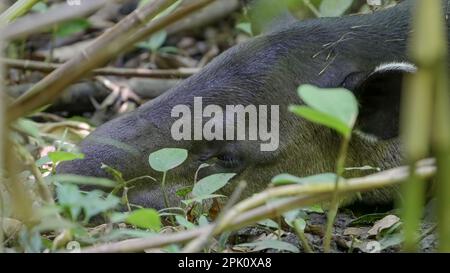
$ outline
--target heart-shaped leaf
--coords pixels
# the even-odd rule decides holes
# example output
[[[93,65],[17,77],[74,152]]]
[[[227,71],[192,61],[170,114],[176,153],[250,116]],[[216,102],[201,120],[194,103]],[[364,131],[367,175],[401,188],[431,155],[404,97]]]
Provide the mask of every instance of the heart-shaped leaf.
[[[234,173],[222,173],[218,174],[214,174],[210,176],[204,178],[197,182],[194,187],[192,193],[194,197],[199,197],[213,194],[214,193],[225,186],[235,175]]]
[[[319,10],[320,10],[321,16],[326,17],[338,17],[344,15],[344,14],[351,6],[353,2],[353,0],[322,0]]]
[[[79,153],[75,153],[60,151],[55,151],[57,152],[52,152],[48,153],[48,157],[50,158],[53,163],[63,162],[66,161],[70,161],[78,159],[84,159],[84,154]]]
[[[156,210],[152,209],[141,209],[134,211],[129,215],[127,216],[126,221],[128,223],[137,227],[154,231],[158,231],[161,227],[161,221],[160,216]]]
[[[290,110],[308,120],[334,129],[346,137],[349,137],[354,126],[358,115],[358,103],[352,92],[342,88],[336,89],[323,89],[310,85],[303,85],[299,87],[298,94],[307,106],[291,106]]]
[[[150,154],[149,159],[149,163],[152,168],[157,171],[162,172],[166,172],[177,167],[183,163],[187,158],[188,154],[187,150],[183,149],[173,148],[165,148]]]

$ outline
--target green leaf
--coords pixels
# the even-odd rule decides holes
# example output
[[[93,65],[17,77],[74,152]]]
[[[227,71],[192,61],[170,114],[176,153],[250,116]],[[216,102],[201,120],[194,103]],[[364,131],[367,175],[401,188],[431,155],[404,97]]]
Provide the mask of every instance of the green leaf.
[[[179,49],[177,47],[169,46],[165,46],[160,48],[159,47],[158,52],[162,53],[175,54],[180,54],[181,56]]]
[[[379,242],[381,246],[381,251],[394,246],[398,246],[404,243],[404,238],[403,234],[399,233],[394,233],[396,234],[390,234],[384,237]]]
[[[337,118],[350,127],[353,127],[353,125],[356,120],[358,113],[358,102],[352,92],[346,89],[341,88],[331,89],[323,89],[310,85],[303,85],[299,87],[298,92],[303,101],[308,104],[312,108]]]
[[[185,218],[183,216],[177,215],[176,214],[175,218],[178,223],[179,224],[187,229],[192,229],[196,228],[196,225],[190,222]]]
[[[194,186],[192,193],[194,197],[199,197],[213,194],[225,186],[236,174],[232,173],[222,173],[218,174],[214,174],[204,178],[197,182]]]
[[[148,44],[151,50],[155,52],[156,51],[164,44],[167,38],[167,32],[165,31],[161,31],[159,32],[158,32],[153,35],[152,36],[149,41]]]
[[[107,195],[106,199],[103,196],[104,192],[96,190],[87,193],[84,199],[79,201],[82,202],[82,206],[85,214],[85,222],[88,222],[90,218],[96,215],[107,211],[115,208],[120,203],[120,199],[113,195]]]
[[[91,185],[105,187],[113,188],[118,185],[117,184],[116,182],[105,178],[89,177],[77,175],[63,174],[59,175],[56,175],[51,177],[52,182],[67,183],[85,185]]]
[[[306,227],[306,225],[307,225],[305,220],[301,218],[299,218],[294,221],[294,226],[300,229],[300,231],[304,232],[304,231]]]
[[[161,227],[161,221],[160,216],[156,210],[152,209],[140,209],[135,211],[134,211],[126,218],[126,222],[139,228],[146,229],[154,231],[159,231]]]
[[[347,225],[352,227],[357,226],[363,226],[372,225],[376,222],[380,220],[389,215],[389,213],[373,213],[375,214],[370,214],[364,215],[358,218],[351,221],[351,222]]]
[[[47,164],[52,163],[52,161],[49,157],[48,155],[46,156],[39,158],[41,159],[36,160],[36,165],[39,167],[41,167]]]
[[[183,187],[176,190],[176,194],[178,197],[185,198],[189,195],[188,194],[192,192],[193,187],[191,186],[186,186],[188,187]]]
[[[207,226],[209,223],[209,222],[206,216],[205,215],[201,215],[199,219],[198,220],[198,225],[201,227]]]
[[[298,184],[319,183],[331,183],[336,181],[336,175],[333,173],[323,173],[325,174],[321,174],[302,178],[288,174],[281,174],[274,177],[271,182],[276,186],[294,184]]]
[[[138,9],[139,8],[149,3],[151,3],[149,2],[153,0],[140,0],[138,5]]]
[[[187,150],[183,149],[173,148],[165,148],[150,154],[149,159],[149,163],[152,168],[157,171],[162,172],[166,172],[177,167],[183,163],[187,158],[188,154]]]
[[[24,252],[27,253],[39,253],[42,251],[43,245],[42,237],[41,237],[40,233],[34,230],[30,231],[28,229],[22,228],[24,229],[21,229],[18,235],[19,243],[23,248],[24,246]]]
[[[104,164],[100,167],[113,177],[115,181],[122,185],[126,184],[125,183],[125,179],[124,181],[123,175],[120,171],[108,165]]]
[[[157,52],[164,44],[167,38],[167,32],[165,31],[160,31],[151,36],[151,38],[145,42],[140,43],[139,42],[138,47],[149,50],[153,52]]]
[[[351,132],[350,128],[338,119],[319,111],[306,106],[292,106],[288,108],[292,112],[310,121],[333,129],[344,136],[349,136]]]
[[[48,7],[46,3],[42,2],[39,2],[35,4],[31,9],[31,10],[35,12],[42,13],[48,10]]]
[[[66,37],[76,33],[81,32],[87,29],[90,25],[89,21],[85,19],[76,19],[65,23],[59,26],[55,34],[58,37]]]
[[[299,253],[299,249],[295,246],[289,243],[283,241],[275,240],[265,240],[263,241],[256,241],[258,242],[240,244],[237,246],[243,247],[247,247],[252,248],[252,251],[257,252],[263,250],[270,249],[274,249],[280,251],[286,251],[295,253]]]
[[[58,204],[67,209],[68,209],[73,220],[76,220],[80,214],[82,210],[81,204],[77,202],[82,199],[82,195],[79,189],[76,185],[66,184],[57,187],[56,190]]]
[[[275,229],[279,229],[279,227],[278,223],[270,219],[264,219],[266,220],[259,221],[258,224],[263,226]]]
[[[321,4],[319,9],[322,16],[325,17],[338,17],[344,15],[346,11],[350,8],[353,2],[353,0],[322,0]]]
[[[253,36],[252,26],[250,22],[244,22],[240,23],[236,25],[236,29],[237,29],[249,35],[249,36]]]
[[[304,211],[309,212],[321,214],[325,213],[324,212],[324,210],[320,204],[314,204],[316,205],[312,205],[304,208]]]
[[[293,227],[294,221],[298,219],[299,218],[305,219],[309,216],[308,215],[303,209],[297,209],[284,213],[283,212],[283,216],[285,221],[289,226]]]
[[[40,133],[38,125],[34,121],[27,119],[26,119],[20,118],[22,119],[18,119],[13,125],[13,127],[35,138],[39,139],[40,137]]]
[[[96,190],[86,193],[82,193],[76,185],[68,184],[63,184],[58,186],[56,190],[58,199],[58,204],[70,212],[70,214],[73,220],[77,220],[82,210],[84,212],[86,223],[93,216],[106,211],[114,208],[120,203],[120,199],[117,197],[109,194],[106,198],[102,196],[106,193]]]
[[[114,212],[109,215],[109,220],[110,218],[111,223],[118,223],[125,222],[130,213],[128,212]]]
[[[172,245],[166,246],[164,249],[164,253],[182,253],[182,249],[179,245],[173,244]]]
[[[355,124],[358,114],[358,103],[355,97],[351,91],[342,88],[334,89],[323,89],[310,85],[301,85],[298,90],[299,95],[301,98],[310,108],[302,106],[293,106],[290,110],[311,121],[327,126],[336,130],[345,136],[349,136]]]
[[[48,156],[54,164],[61,162],[68,161],[70,161],[78,159],[83,159],[85,158],[84,154],[80,153],[75,153],[60,151],[55,151],[57,152],[52,152],[48,153]]]

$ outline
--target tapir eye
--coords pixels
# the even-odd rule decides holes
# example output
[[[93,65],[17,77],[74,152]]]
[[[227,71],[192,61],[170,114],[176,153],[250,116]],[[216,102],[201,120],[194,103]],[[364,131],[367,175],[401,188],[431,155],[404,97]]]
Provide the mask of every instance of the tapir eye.
[[[223,153],[225,154],[221,154],[216,158],[220,161],[219,164],[225,168],[234,169],[240,166],[241,164],[241,160],[237,157],[233,155],[228,153]]]

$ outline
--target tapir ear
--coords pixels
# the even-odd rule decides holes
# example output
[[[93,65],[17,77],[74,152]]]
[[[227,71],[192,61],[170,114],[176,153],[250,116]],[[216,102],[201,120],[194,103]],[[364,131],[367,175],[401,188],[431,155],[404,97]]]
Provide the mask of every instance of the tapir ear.
[[[406,74],[416,73],[417,69],[413,64],[407,63],[391,63],[378,66],[374,71],[365,76],[355,77],[353,83],[347,82],[352,88],[348,88],[354,91],[360,105],[360,112],[356,127],[359,132],[384,140],[390,139],[399,135],[400,106],[403,87],[404,78]]]

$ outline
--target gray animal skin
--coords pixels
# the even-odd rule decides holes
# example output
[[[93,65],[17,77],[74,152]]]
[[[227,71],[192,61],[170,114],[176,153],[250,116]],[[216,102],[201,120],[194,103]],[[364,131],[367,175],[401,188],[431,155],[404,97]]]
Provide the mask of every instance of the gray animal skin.
[[[235,179],[223,191],[230,195],[239,180],[246,180],[248,184],[245,195],[247,196],[265,189],[273,176],[282,173],[304,176],[327,172],[333,172],[340,144],[340,137],[330,129],[316,125],[296,116],[288,111],[289,104],[301,104],[296,91],[300,84],[311,84],[325,88],[344,87],[354,92],[360,102],[360,116],[357,122],[357,129],[350,146],[346,165],[350,167],[372,166],[387,169],[401,165],[402,159],[398,137],[400,93],[403,75],[413,71],[403,65],[376,70],[382,64],[409,62],[406,51],[410,29],[411,11],[414,1],[406,1],[396,7],[371,14],[296,22],[268,34],[256,37],[249,42],[235,46],[218,57],[198,74],[186,80],[168,92],[132,112],[105,124],[97,129],[80,144],[80,150],[86,155],[85,159],[63,163],[58,168],[58,172],[101,177],[108,175],[99,167],[104,163],[120,170],[127,179],[148,175],[159,178],[162,174],[153,172],[148,163],[148,154],[163,148],[183,148],[189,151],[188,161],[170,172],[167,178],[171,203],[176,206],[176,188],[192,185],[195,172],[202,163],[215,164],[200,171],[198,176],[202,177],[215,173],[238,173]],[[260,152],[260,141],[174,141],[171,136],[171,127],[176,118],[171,118],[171,110],[176,105],[183,104],[193,106],[194,97],[203,97],[203,104],[230,105],[280,105],[280,148],[274,152]],[[131,203],[159,209],[164,207],[163,197],[159,184],[149,180],[141,180],[128,194]],[[391,202],[393,195],[393,188],[362,194],[363,202],[370,204]]]

